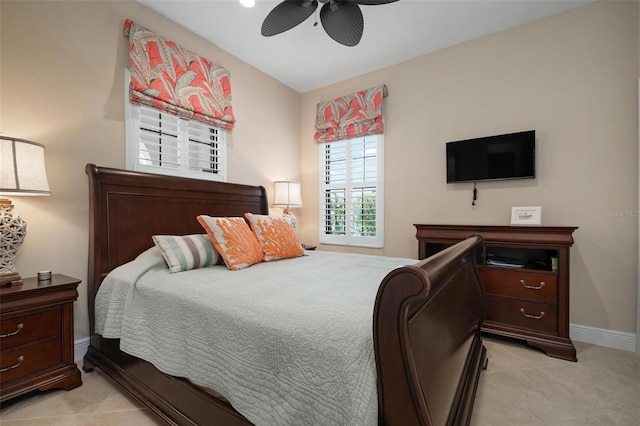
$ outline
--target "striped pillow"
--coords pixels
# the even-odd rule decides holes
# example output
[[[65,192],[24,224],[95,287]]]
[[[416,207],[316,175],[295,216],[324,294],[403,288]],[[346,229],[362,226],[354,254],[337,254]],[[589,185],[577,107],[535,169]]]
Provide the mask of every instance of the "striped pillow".
[[[205,234],[194,234],[196,235],[176,236],[157,235],[152,237],[155,244],[160,250],[164,259],[168,266],[171,273],[179,272],[209,266],[216,265],[220,258],[219,254],[213,246],[209,237]]]

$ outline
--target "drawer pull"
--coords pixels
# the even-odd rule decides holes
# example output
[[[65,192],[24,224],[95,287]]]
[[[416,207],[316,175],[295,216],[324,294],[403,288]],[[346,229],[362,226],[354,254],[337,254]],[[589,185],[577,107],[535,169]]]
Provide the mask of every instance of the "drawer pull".
[[[5,334],[0,335],[0,338],[4,338],[13,336],[19,333],[24,327],[24,323],[19,323],[21,324],[18,324],[16,331]]]
[[[524,317],[538,320],[544,317],[545,315],[544,311],[540,312],[540,314],[536,316],[537,315],[531,315],[526,313],[524,309],[525,308],[520,308],[520,310]]]
[[[24,360],[24,356],[20,356],[17,363],[11,366],[4,368],[0,369],[0,372],[5,372],[16,368],[20,366],[20,365]]]
[[[541,289],[545,286],[545,282],[540,282],[540,284],[539,286],[535,286],[527,285],[524,280],[520,280],[521,285],[525,288],[528,289],[540,290]]]

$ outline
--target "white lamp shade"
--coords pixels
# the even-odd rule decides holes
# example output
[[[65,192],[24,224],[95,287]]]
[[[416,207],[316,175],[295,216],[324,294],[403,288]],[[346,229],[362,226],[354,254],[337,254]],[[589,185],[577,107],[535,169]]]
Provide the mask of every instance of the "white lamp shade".
[[[50,195],[51,193],[46,174],[44,155],[44,145],[26,140],[0,136],[0,195]]]
[[[275,181],[275,190],[273,207],[303,207],[301,196],[301,188],[300,183],[287,181]]]

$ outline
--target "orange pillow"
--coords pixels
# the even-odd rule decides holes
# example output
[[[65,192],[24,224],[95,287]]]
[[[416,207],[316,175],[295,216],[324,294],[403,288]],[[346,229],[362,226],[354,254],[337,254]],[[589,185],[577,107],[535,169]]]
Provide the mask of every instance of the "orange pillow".
[[[228,218],[220,217],[213,217],[201,215],[196,218],[206,231],[217,250],[230,270],[240,270],[257,263],[261,262],[263,255],[260,245],[255,236],[243,218],[239,217],[232,217]]]
[[[264,253],[263,261],[268,261],[304,256],[304,250],[292,226],[285,218],[245,213],[245,216],[249,222],[254,233]]]

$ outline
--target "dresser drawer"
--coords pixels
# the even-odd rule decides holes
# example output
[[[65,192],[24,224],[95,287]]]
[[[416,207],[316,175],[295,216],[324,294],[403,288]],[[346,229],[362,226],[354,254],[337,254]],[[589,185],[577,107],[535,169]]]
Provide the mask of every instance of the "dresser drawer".
[[[24,315],[0,321],[0,350],[8,349],[20,345],[54,336],[60,335],[62,331],[62,316],[60,308],[57,308],[33,314]]]
[[[19,347],[14,349],[2,351],[0,358],[0,383],[4,384],[14,379],[19,378],[63,364],[62,347],[62,338],[52,338],[41,343]]]
[[[546,273],[527,270],[509,270],[492,267],[481,267],[479,270],[480,279],[484,288],[486,293],[491,294],[514,297],[555,304],[557,301],[557,275],[554,273]]]
[[[487,313],[486,320],[509,325],[543,332],[556,334],[557,330],[557,306],[548,304],[531,302],[521,300],[496,297],[487,294]]]

